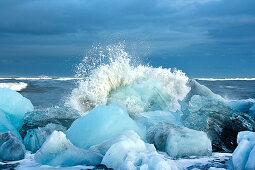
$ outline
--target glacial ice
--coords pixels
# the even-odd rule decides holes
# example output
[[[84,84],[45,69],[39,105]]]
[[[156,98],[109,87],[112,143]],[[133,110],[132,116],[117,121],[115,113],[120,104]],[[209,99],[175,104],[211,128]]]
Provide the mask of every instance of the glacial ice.
[[[42,146],[36,153],[35,156],[35,160],[43,164],[54,166],[63,166],[84,165],[95,165],[100,164],[102,158],[99,154],[89,151],[81,149],[76,147],[67,139],[65,134],[63,132],[59,131],[54,131],[47,139]]]
[[[61,131],[65,132],[66,130],[66,128],[60,125],[50,123],[44,127],[39,127],[35,129],[32,129],[28,130],[26,135],[24,139],[24,143],[27,150],[34,152],[36,152],[42,145],[45,141],[47,137],[51,135],[53,131],[58,130],[56,131]]]
[[[246,169],[251,170],[255,169],[255,132],[243,131],[244,132],[239,132],[237,139],[238,145],[234,152],[232,156],[232,161],[235,169],[243,170]]]
[[[5,113],[0,109],[0,133],[8,132],[9,131],[13,134],[20,140],[22,140],[22,139],[19,133],[15,127],[11,124],[8,118],[7,118]]]
[[[122,87],[120,87],[110,93],[108,97],[108,103],[113,103],[118,105],[126,109],[130,115],[130,116],[135,118],[139,116],[139,113],[150,111],[161,110],[163,110],[168,107],[169,101],[171,101],[171,99],[167,91],[161,83],[157,81],[150,79],[139,79],[137,80],[136,80],[130,84]]]
[[[191,80],[188,85],[192,88],[183,101],[180,101],[182,114],[182,122],[184,126],[196,130],[202,130],[207,133],[209,138],[212,140],[213,150],[216,151],[220,151],[233,152],[233,151],[237,145],[236,142],[236,137],[239,131],[251,131],[255,130],[254,122],[247,114],[239,112],[232,107],[227,100],[218,95],[213,93],[210,89],[205,86],[201,85],[197,82],[195,80]]]
[[[136,168],[145,169],[181,169],[181,167],[177,165],[174,161],[170,160],[165,160],[163,156],[157,153],[157,152],[154,146],[150,144],[145,143],[134,131],[127,131],[123,133],[121,138],[113,144],[111,146],[105,154],[101,163],[106,165],[108,168],[119,169],[138,169]]]
[[[146,128],[150,128],[149,127],[157,124],[161,122],[165,122],[170,124],[174,124],[177,125],[182,126],[181,117],[180,118],[180,113],[176,112],[171,112],[166,110],[162,111],[160,110],[156,110],[158,111],[153,111],[140,113],[140,114],[137,120],[136,119],[137,123],[144,125]]]
[[[7,88],[0,88],[0,109],[5,113],[12,124],[18,130],[22,127],[23,123],[23,118],[25,114],[25,113],[33,111],[34,108],[33,107],[32,103],[26,98],[22,96],[22,95],[15,91],[11,90]]]
[[[205,132],[189,129],[185,127],[182,127],[166,123],[161,122],[156,125],[149,128],[147,132],[146,137],[149,143],[153,143],[158,150],[167,152],[169,156],[177,158],[181,157],[190,156],[208,156],[212,154],[212,147],[210,139],[207,136]]]
[[[19,160],[24,158],[25,152],[25,148],[21,141],[15,136],[10,132],[6,132],[4,133],[0,133],[0,160],[5,161],[14,161]]]
[[[90,146],[98,144],[117,135],[126,130],[132,130],[136,131],[139,135],[144,136],[144,131],[135,122],[135,121],[130,118],[127,112],[118,106],[113,104],[107,106],[98,106],[84,116],[74,121],[70,128],[66,132],[68,139],[75,145],[79,147],[87,150]]]
[[[104,164],[108,167],[115,168],[113,169],[118,169],[123,160],[127,153],[133,150],[139,152],[147,151],[146,150],[146,146],[142,139],[134,132],[133,131],[129,131],[126,135],[119,139],[119,141],[113,144],[108,150],[103,158],[102,163],[103,164]]]
[[[239,112],[245,113],[254,119],[255,117],[255,100],[253,99],[246,99],[244,100],[235,100],[229,101],[229,106],[235,110]]]

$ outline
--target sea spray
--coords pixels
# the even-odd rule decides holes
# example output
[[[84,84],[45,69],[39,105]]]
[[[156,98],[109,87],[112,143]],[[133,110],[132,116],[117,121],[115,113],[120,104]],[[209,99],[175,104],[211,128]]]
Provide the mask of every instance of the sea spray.
[[[161,106],[160,104],[160,109],[167,109],[171,111],[175,111],[181,108],[177,100],[183,100],[191,88],[187,86],[188,78],[182,71],[173,69],[154,68],[148,65],[143,65],[136,62],[137,60],[133,59],[125,50],[125,46],[122,43],[109,46],[107,46],[103,51],[102,48],[96,47],[97,50],[95,56],[86,56],[83,60],[77,67],[77,76],[85,78],[78,82],[78,87],[73,90],[68,102],[73,108],[78,110],[82,114],[86,113],[98,105],[105,105],[111,103],[115,103],[127,109],[131,115],[131,117],[135,117],[140,113],[144,111],[149,111],[151,106],[151,102],[157,102],[163,98],[166,98]],[[141,107],[141,101],[136,101],[135,95],[131,93],[142,95],[141,98],[150,98],[147,100],[143,100],[144,104]],[[122,92],[124,96],[123,104],[119,102],[119,98]],[[153,91],[146,91],[149,82]],[[138,80],[141,87],[137,88],[136,87]],[[124,94],[122,88],[126,88],[127,92]],[[129,105],[131,100],[133,105]],[[155,94],[147,94],[152,92]],[[118,90],[120,92],[117,96]]]

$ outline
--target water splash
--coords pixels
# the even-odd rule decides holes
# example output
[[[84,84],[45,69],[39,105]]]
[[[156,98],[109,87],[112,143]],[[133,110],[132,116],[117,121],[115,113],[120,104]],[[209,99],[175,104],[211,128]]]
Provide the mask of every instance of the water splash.
[[[174,69],[174,70],[169,69],[157,68],[147,65],[143,65],[137,62],[138,60],[129,55],[129,53],[125,51],[125,45],[120,43],[115,45],[107,46],[104,48],[97,46],[91,50],[96,54],[92,56],[86,55],[82,61],[77,67],[77,76],[85,78],[78,82],[78,87],[73,90],[68,102],[73,108],[78,110],[81,114],[85,113],[98,105],[105,105],[111,103],[115,103],[126,108],[131,115],[132,116],[136,115],[144,111],[148,111],[151,108],[158,108],[158,106],[151,106],[151,103],[163,103],[159,107],[162,109],[167,108],[168,110],[175,111],[180,107],[178,100],[183,100],[189,91],[191,89],[186,85],[189,79],[182,71]],[[160,102],[164,97],[164,103]]]

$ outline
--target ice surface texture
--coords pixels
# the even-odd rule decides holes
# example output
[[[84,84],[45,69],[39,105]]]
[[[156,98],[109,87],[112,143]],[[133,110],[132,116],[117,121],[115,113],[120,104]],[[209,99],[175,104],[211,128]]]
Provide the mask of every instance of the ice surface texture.
[[[13,126],[18,130],[22,127],[23,123],[23,118],[25,114],[25,113],[33,111],[34,108],[33,107],[32,103],[28,99],[24,97],[20,94],[19,93],[14,91],[7,88],[0,88],[0,109],[6,114],[10,121]]]
[[[135,122],[135,121],[130,118],[127,112],[118,106],[113,104],[108,106],[98,106],[94,109],[84,116],[74,121],[70,128],[66,132],[68,139],[75,145],[79,147],[87,150],[90,146],[98,144],[117,135],[126,130],[133,130],[137,132],[142,136],[144,136],[142,131]]]
[[[243,131],[244,132],[239,132],[237,139],[238,145],[233,154],[232,159],[233,164],[235,169],[242,170],[254,170],[255,168],[255,132]]]
[[[10,123],[10,121],[4,112],[0,110],[0,133],[8,132],[9,131],[13,134],[19,139],[22,140],[22,139],[19,133],[15,127]]]
[[[36,152],[35,156],[35,160],[43,164],[51,165],[52,166],[69,166],[86,164],[87,165],[95,165],[100,164],[102,158],[99,154],[89,151],[91,152],[76,147],[67,139],[65,134],[63,132],[59,131],[54,131],[47,139],[40,149]]]
[[[11,133],[10,132],[6,132],[4,133],[0,133],[0,160],[5,161],[13,161],[23,159],[25,154],[25,148],[21,141]]]
[[[192,156],[210,156],[212,153],[212,147],[210,139],[207,136],[205,132],[189,129],[185,127],[182,127],[166,123],[158,123],[157,125],[153,126],[150,127],[147,132],[146,136],[149,143],[153,143],[158,150],[162,151],[167,152],[169,156],[177,158],[179,157]]]
[[[35,129],[32,129],[28,130],[26,135],[24,139],[24,143],[27,150],[34,152],[36,152],[42,145],[45,141],[47,137],[51,135],[53,131],[57,130],[58,131],[66,131],[66,128],[60,125],[54,124],[50,123],[52,124],[49,124],[44,127],[39,127]]]
[[[182,167],[176,164],[176,162],[168,159],[168,160],[164,159],[163,155],[158,154],[155,148],[152,144],[148,144],[143,141],[134,131],[126,131],[128,132],[123,133],[121,137],[116,141],[111,146],[105,154],[104,158],[103,156],[102,164],[105,164],[108,168],[119,169],[174,169],[182,169]]]

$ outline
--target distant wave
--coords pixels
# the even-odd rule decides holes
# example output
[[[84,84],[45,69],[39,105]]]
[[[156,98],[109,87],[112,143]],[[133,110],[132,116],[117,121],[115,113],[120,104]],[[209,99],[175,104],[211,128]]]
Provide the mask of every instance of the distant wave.
[[[83,78],[69,77],[59,77],[61,78],[56,78],[53,80],[64,81],[75,80],[79,80]]]
[[[195,78],[195,80],[212,81],[255,81],[255,78]]]
[[[0,77],[0,80],[53,80],[64,81],[75,80],[79,80],[83,78],[69,77]]]
[[[23,90],[23,89],[27,88],[28,84],[23,82],[18,82],[20,83],[0,83],[0,88],[8,88],[12,90],[19,91]]]

